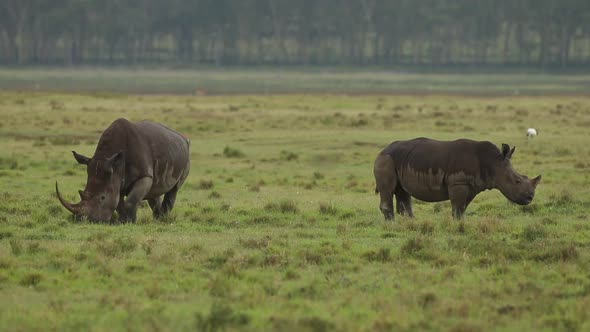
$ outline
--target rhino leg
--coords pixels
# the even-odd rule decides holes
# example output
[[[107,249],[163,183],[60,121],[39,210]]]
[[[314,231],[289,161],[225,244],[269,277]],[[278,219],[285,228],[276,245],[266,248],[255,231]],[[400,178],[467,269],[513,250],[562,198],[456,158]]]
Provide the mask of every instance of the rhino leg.
[[[393,193],[388,191],[379,191],[381,200],[380,205],[380,209],[384,216],[386,220],[394,220],[393,196]]]
[[[412,208],[411,197],[409,193],[398,186],[395,192],[396,204],[397,213],[405,216],[414,217]]]
[[[469,186],[465,185],[455,185],[449,187],[448,191],[452,207],[453,217],[456,219],[462,219],[464,213],[467,207],[475,196]]]
[[[379,207],[383,214],[386,220],[393,220],[394,218],[393,197],[395,189],[397,185],[397,177],[393,160],[389,155],[379,155],[375,161],[374,170],[374,174],[376,182],[376,190],[380,195],[380,205]]]
[[[125,216],[124,218],[126,212],[125,209],[125,197],[122,193],[120,196],[118,205],[116,209],[117,212],[120,220],[126,220]]]
[[[164,198],[162,204],[162,215],[168,214],[173,208],[175,203],[176,196],[178,191],[178,185],[176,185],[168,192],[164,195]]]
[[[147,200],[150,207],[152,209],[154,218],[159,218],[163,215],[161,207],[161,198],[159,195],[158,197],[150,199]]]
[[[150,190],[153,182],[151,177],[144,177],[134,183],[122,206],[121,211],[119,218],[123,221],[130,221],[135,222],[136,218],[137,210],[140,203],[148,193]]]

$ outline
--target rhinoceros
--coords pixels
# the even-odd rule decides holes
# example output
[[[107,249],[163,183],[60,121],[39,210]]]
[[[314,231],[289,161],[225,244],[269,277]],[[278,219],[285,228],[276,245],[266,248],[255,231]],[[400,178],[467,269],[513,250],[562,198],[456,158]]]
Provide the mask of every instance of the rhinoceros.
[[[497,189],[512,202],[525,206],[533,201],[536,188],[541,179],[541,174],[532,180],[518,173],[512,167],[510,160],[516,148],[503,143],[501,151],[490,141],[475,141],[467,139],[460,139],[453,141],[440,141],[421,137],[410,140],[393,142],[378,155],[374,164],[374,174],[376,182],[376,193],[380,193],[380,208],[386,219],[394,219],[393,197],[395,194],[397,214],[413,217],[411,197],[428,202],[451,201],[453,217],[461,219],[467,207],[477,194],[485,190]]]
[[[82,201],[76,204],[69,203],[60,194],[57,182],[56,187],[57,196],[63,206],[77,217],[85,217],[93,221],[108,221],[116,210],[121,221],[135,221],[138,207],[142,200],[147,200],[156,219],[170,212],[174,206],[177,193],[187,178],[190,169],[189,140],[179,133],[161,124],[148,121],[132,122],[125,119],[117,119],[104,131],[99,140],[94,154],[91,159],[72,150],[76,162],[87,166],[87,181],[85,189],[79,192]]]

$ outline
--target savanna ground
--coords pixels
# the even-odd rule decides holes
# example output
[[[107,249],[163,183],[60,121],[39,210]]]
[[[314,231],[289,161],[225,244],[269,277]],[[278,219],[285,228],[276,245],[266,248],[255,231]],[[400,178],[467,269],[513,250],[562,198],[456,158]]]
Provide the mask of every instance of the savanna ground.
[[[438,330],[465,331],[496,330],[590,330],[590,190],[589,99],[583,96],[489,97],[450,95],[368,95],[245,94],[224,96],[93,94],[22,91],[0,91],[0,331],[34,330],[351,330]],[[117,117],[158,120],[190,137],[192,169],[171,216],[155,221],[145,204],[135,224],[96,224],[75,221],[56,199],[53,189],[56,179],[68,199],[75,200],[86,179],[85,169],[73,160],[71,149],[90,156],[102,131]],[[518,146],[512,162],[517,170],[530,176],[544,175],[532,205],[521,207],[508,202],[497,190],[483,193],[470,205],[463,221],[453,221],[449,203],[414,203],[416,217],[386,222],[380,213],[372,175],[373,157],[391,141],[418,136],[446,139],[465,137]],[[530,141],[524,136],[529,125],[539,129],[541,135]]]

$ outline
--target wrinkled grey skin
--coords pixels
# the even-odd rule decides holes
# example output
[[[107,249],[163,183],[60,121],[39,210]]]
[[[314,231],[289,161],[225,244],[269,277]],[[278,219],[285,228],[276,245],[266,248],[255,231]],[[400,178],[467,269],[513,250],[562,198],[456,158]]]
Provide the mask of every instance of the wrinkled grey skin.
[[[540,175],[533,179],[519,174],[512,168],[511,159],[515,149],[503,143],[501,152],[493,143],[485,141],[481,142],[464,139],[453,141],[439,141],[426,138],[418,138],[410,140],[393,142],[378,155],[374,164],[374,174],[376,182],[376,192],[380,194],[380,208],[386,219],[394,219],[393,199],[395,195],[397,214],[413,216],[411,197],[430,202],[450,200],[454,218],[461,219],[467,207],[477,194],[485,190],[497,189],[512,202],[522,205],[530,204],[534,197],[536,187],[541,179]]]
[[[93,157],[89,158],[72,151],[77,162],[87,166],[87,181],[85,189],[79,192],[81,199],[79,203],[73,204],[64,200],[60,193],[56,181],[56,193],[62,205],[77,217],[86,217],[93,221],[106,221],[111,219],[115,209],[122,221],[135,221],[138,207],[142,200],[147,200],[156,218],[163,216],[172,210],[178,191],[188,176],[190,168],[189,147],[189,140],[182,135],[160,124],[147,121],[132,123],[125,119],[116,119],[102,134]]]

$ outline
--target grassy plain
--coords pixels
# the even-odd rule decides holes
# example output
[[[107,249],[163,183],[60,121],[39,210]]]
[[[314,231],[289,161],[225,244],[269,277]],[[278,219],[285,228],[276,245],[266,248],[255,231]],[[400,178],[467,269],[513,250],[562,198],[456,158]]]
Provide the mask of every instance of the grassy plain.
[[[277,68],[256,67],[220,68],[139,69],[113,68],[60,68],[0,69],[0,88],[48,91],[90,92],[113,91],[128,93],[157,93],[190,94],[195,92],[213,94],[269,94],[298,92],[311,93],[347,93],[366,94],[417,93],[501,95],[538,94],[548,94],[588,95],[590,90],[590,74],[586,73],[553,74],[542,72],[532,72],[498,71],[486,72],[476,71],[428,73],[414,72],[389,68],[375,68],[371,69],[307,67]]]
[[[0,93],[0,331],[50,330],[227,330],[360,331],[420,330],[453,331],[509,330],[590,330],[590,140],[590,100],[586,97],[467,97],[447,95],[415,96],[275,95],[195,96],[100,94],[70,94],[4,91]],[[180,193],[172,217],[153,221],[148,206],[141,207],[137,224],[109,225],[74,221],[59,204],[53,192],[56,179],[69,200],[85,183],[85,170],[74,162],[71,149],[91,156],[101,132],[117,117],[158,120],[191,137],[192,173]],[[530,176],[544,174],[533,205],[522,207],[510,203],[497,191],[484,192],[471,204],[463,221],[452,221],[449,202],[434,204],[414,201],[416,218],[384,222],[374,190],[372,163],[379,150],[391,141],[419,136],[447,139],[466,137],[518,146],[512,162],[517,170]],[[541,132],[534,140],[526,140],[525,131],[530,125]]]

